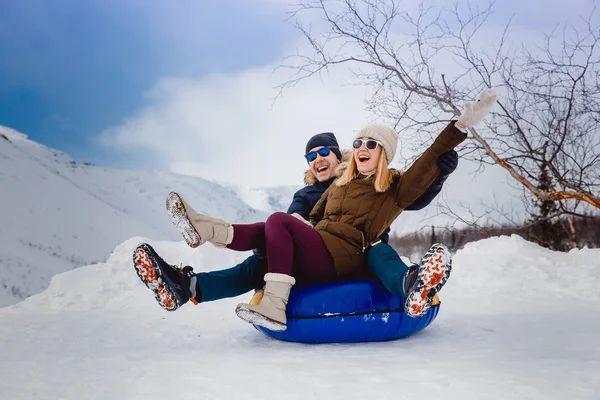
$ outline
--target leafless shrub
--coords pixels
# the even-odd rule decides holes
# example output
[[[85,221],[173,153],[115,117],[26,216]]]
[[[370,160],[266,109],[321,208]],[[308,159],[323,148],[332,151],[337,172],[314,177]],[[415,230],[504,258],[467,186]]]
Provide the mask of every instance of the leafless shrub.
[[[439,228],[431,227],[412,234],[401,236],[391,236],[389,243],[394,248],[402,255],[406,255],[415,260],[419,259],[433,243],[441,242],[447,245],[451,251],[455,252],[471,242],[497,236],[516,234],[528,240],[539,244],[537,228],[537,224],[527,224],[519,226],[477,227],[471,226],[460,229]],[[580,248],[586,247],[591,248],[600,248],[600,218],[589,216],[585,218],[575,216],[570,223],[566,217],[559,220],[565,230],[571,230],[571,225],[577,233],[575,247]],[[571,237],[567,236],[566,242],[562,243],[564,251],[572,248]]]
[[[471,139],[461,150],[461,155],[485,164],[499,164],[524,189],[522,199],[529,209],[531,221],[550,220],[557,224],[565,216],[584,218],[591,212],[597,216],[600,206],[600,26],[595,9],[575,25],[566,24],[548,33],[542,42],[535,45],[514,45],[509,21],[492,45],[482,33],[494,8],[494,2],[479,8],[461,2],[448,9],[423,1],[417,9],[410,11],[413,3],[390,0],[302,0],[290,15],[292,20],[308,41],[311,51],[290,56],[281,67],[292,70],[291,78],[280,86],[282,90],[335,67],[344,66],[354,71],[355,82],[372,88],[368,106],[374,115],[385,118],[397,128],[413,131],[421,148],[431,139],[425,133],[429,125],[459,117],[463,101],[473,99],[482,88],[496,87],[500,96],[493,117],[476,129],[471,129]],[[316,13],[325,25],[314,30],[303,22],[303,15]],[[544,210],[552,202],[551,212],[544,214]]]

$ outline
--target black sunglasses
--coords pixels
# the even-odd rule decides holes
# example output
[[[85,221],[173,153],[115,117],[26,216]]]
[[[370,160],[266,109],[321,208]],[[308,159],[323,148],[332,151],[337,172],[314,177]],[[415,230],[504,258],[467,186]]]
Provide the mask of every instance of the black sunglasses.
[[[312,151],[304,155],[306,159],[309,163],[312,162],[317,158],[317,154],[321,156],[322,157],[328,157],[331,152],[331,151],[330,147],[322,147],[322,148],[316,151]]]
[[[379,141],[373,140],[367,140],[357,139],[355,140],[354,140],[352,145],[354,149],[358,149],[362,147],[363,143],[364,143],[367,149],[372,150],[376,149],[379,144],[383,147],[381,143]]]

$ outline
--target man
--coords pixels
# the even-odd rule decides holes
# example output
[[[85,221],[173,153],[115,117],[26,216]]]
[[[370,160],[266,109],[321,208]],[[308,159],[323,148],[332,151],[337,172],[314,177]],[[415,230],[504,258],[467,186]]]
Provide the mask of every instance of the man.
[[[266,258],[261,249],[256,249],[253,255],[234,267],[225,270],[195,273],[190,265],[180,269],[165,262],[149,244],[143,244],[137,248],[134,254],[134,263],[138,276],[154,293],[158,303],[168,311],[174,311],[189,300],[195,304],[236,296],[264,287],[264,276],[267,272]],[[305,176],[305,187],[296,192],[287,212],[303,219],[307,218],[312,208],[336,178],[336,169],[342,161],[342,154],[334,134],[330,132],[314,135],[306,144],[305,155],[309,168]],[[384,286],[394,294],[404,296],[415,280],[411,278],[410,269],[387,243],[389,233],[385,231],[380,241],[369,249],[368,258],[370,271],[381,280]],[[428,205],[441,190],[444,182],[457,166],[458,155],[452,151],[441,156],[437,161],[442,173],[426,192],[405,210],[419,210]]]

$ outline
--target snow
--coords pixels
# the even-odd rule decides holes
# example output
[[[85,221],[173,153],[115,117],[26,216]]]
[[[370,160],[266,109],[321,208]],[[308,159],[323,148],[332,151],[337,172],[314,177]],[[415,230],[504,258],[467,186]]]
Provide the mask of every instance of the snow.
[[[3,138],[10,141],[15,140],[24,140],[28,139],[28,136],[14,129],[8,127],[2,126],[0,126],[0,135],[5,137]]]
[[[0,307],[15,303],[46,288],[54,274],[96,262],[102,262],[115,246],[133,236],[141,235],[159,240],[179,240],[179,236],[166,215],[165,202],[167,193],[172,190],[180,192],[198,211],[224,218],[236,223],[263,221],[269,215],[252,207],[240,198],[233,189],[204,179],[156,171],[129,171],[108,169],[75,162],[66,154],[27,139],[27,136],[9,128],[0,128],[0,164]]]
[[[251,295],[193,306],[187,305],[172,314],[162,310],[132,270],[132,251],[140,242],[149,241],[170,263],[193,265],[197,271],[228,267],[248,255],[206,245],[192,250],[182,242],[155,241],[137,237],[129,239],[114,249],[105,263],[94,264],[56,275],[47,290],[11,307],[0,309],[0,342],[3,346],[0,361],[0,397],[10,399],[243,399],[337,399],[360,398],[389,399],[598,399],[600,388],[600,347],[596,343],[600,324],[600,249],[585,249],[562,253],[551,252],[516,236],[487,239],[467,245],[454,256],[452,277],[440,295],[442,302],[439,317],[423,332],[402,340],[383,343],[308,345],[280,342],[263,335],[234,316],[235,305]]]
[[[493,238],[469,244],[455,255],[451,280],[441,294],[442,308],[435,322],[416,336],[392,342],[343,345],[306,345],[273,341],[236,317],[233,311],[237,302],[249,300],[250,295],[195,306],[187,305],[173,314],[162,310],[132,270],[132,251],[140,242],[149,241],[171,264],[193,265],[197,272],[228,268],[249,255],[207,246],[189,249],[168,220],[163,206],[166,193],[177,189],[199,211],[235,222],[263,221],[270,212],[287,209],[296,187],[262,188],[233,187],[199,178],[155,171],[119,171],[75,162],[66,154],[29,140],[25,134],[0,126],[0,306],[22,302],[0,309],[0,399],[145,399],[345,399],[349,398],[410,399],[437,397],[444,399],[599,399],[600,348],[596,338],[600,325],[600,249],[584,249],[563,253],[549,251],[515,236]],[[449,222],[431,207],[419,212],[403,213],[395,225],[395,232],[413,231],[429,224],[441,226]],[[448,199],[461,199],[455,192]]]

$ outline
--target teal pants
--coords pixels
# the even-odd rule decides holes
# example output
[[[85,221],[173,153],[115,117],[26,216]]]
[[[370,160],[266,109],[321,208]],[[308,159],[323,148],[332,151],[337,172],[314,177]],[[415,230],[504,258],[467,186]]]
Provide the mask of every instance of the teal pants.
[[[207,272],[197,273],[197,283],[202,293],[201,302],[208,302],[231,297],[235,297],[264,286],[264,276],[267,272],[267,266],[266,259],[260,260],[254,254],[241,263],[229,269]],[[404,277],[410,268],[400,258],[397,252],[389,244],[381,242],[370,249],[367,253],[367,260],[370,271],[379,279],[387,290],[394,294],[405,297],[403,285]]]
[[[404,278],[410,267],[402,261],[397,252],[387,243],[382,242],[370,248],[367,254],[367,261],[370,271],[377,276],[385,288],[392,293],[405,298],[403,283]]]
[[[260,260],[254,254],[241,263],[231,268],[223,270],[207,272],[197,273],[197,283],[202,293],[201,302],[208,302],[231,297],[235,297],[248,292],[252,290],[261,288],[265,285],[264,276],[267,272],[267,264],[266,259]]]

